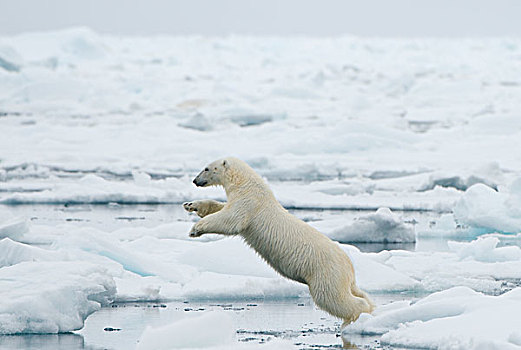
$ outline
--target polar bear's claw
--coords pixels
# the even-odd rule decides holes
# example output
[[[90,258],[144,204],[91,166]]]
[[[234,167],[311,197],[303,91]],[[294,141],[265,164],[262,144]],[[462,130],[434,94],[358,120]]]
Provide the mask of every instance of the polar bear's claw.
[[[196,231],[192,231],[189,233],[189,237],[195,238],[198,237],[199,237],[203,234],[201,233]]]

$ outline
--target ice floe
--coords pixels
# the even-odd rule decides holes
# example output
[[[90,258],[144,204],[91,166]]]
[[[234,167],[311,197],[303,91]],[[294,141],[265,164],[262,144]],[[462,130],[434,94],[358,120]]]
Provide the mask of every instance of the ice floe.
[[[165,350],[181,348],[203,348],[230,345],[233,343],[235,335],[235,328],[233,328],[231,317],[222,311],[212,311],[199,316],[186,318],[163,327],[159,328],[148,328],[144,331],[136,350],[152,349],[157,350]]]
[[[4,297],[0,303],[0,334],[37,333],[55,333],[68,332],[82,328],[84,321],[88,316],[113,300],[116,292],[116,286],[113,279],[102,267],[86,262],[48,261],[26,261],[10,266],[5,266],[0,269],[1,292]]]
[[[497,191],[483,184],[476,184],[468,189],[454,207],[454,214],[456,219],[463,224],[487,230],[491,232],[517,233],[521,232],[521,179],[518,178],[505,188],[501,188]]]
[[[373,315],[363,314],[358,321],[346,327],[343,332],[343,336],[348,339],[350,334],[362,333],[367,334],[382,334],[381,343],[388,345],[411,348],[458,349],[520,349],[519,330],[521,326],[521,322],[518,316],[521,309],[521,288],[517,288],[500,296],[487,296],[465,287],[455,287],[450,289],[430,295],[414,303],[406,302],[400,302],[392,303],[378,309]]]
[[[199,349],[228,350],[269,349],[296,349],[293,343],[287,340],[275,339],[270,341],[266,344],[244,343],[236,341],[236,328],[235,323],[231,316],[223,311],[211,311],[198,315],[184,316],[183,318],[172,323],[161,327],[147,327],[143,333],[135,350],[159,350],[182,349],[190,349],[195,348]]]

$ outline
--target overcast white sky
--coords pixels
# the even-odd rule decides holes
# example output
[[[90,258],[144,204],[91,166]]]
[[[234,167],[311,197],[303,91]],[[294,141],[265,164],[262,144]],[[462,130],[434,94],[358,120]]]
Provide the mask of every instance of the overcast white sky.
[[[358,1],[346,0],[183,0],[0,0],[0,35],[19,33],[26,31],[58,29],[73,26],[88,26],[99,32],[121,34],[191,34],[214,35],[241,34],[268,35],[308,35],[325,36],[347,34],[363,36],[391,36],[395,37],[430,36],[444,37],[451,36],[521,36],[521,0],[362,0]]]

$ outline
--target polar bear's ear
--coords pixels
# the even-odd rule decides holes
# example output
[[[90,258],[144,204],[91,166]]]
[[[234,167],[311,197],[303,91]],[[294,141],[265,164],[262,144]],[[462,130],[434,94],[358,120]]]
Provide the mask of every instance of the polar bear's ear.
[[[228,167],[228,162],[225,160],[223,160],[222,165],[225,169],[226,168]]]

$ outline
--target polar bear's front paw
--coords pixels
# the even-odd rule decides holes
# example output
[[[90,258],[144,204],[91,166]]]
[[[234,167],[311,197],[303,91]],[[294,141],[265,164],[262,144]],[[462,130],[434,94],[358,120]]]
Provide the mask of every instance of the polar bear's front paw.
[[[192,227],[191,231],[189,233],[189,237],[190,237],[194,238],[199,237],[203,235],[203,233],[199,231],[194,227]]]
[[[197,211],[197,207],[194,204],[194,202],[185,202],[184,204],[183,202],[183,207],[186,211],[191,212]]]

